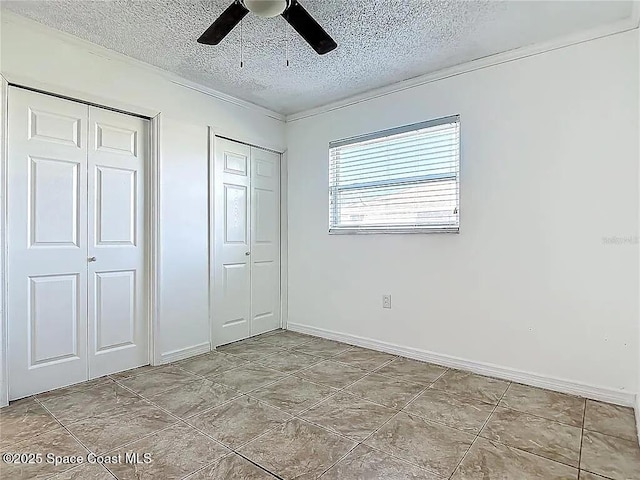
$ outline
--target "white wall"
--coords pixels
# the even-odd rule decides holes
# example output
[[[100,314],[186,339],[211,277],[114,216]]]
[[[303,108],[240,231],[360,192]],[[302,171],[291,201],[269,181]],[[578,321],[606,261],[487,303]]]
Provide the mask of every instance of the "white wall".
[[[130,111],[161,112],[160,192],[161,216],[159,327],[160,331],[159,354],[176,354],[209,341],[208,264],[208,208],[207,125],[228,136],[276,148],[284,146],[284,123],[266,112],[237,105],[177,84],[155,70],[96,46],[7,13],[2,12],[0,69],[10,80],[16,78],[22,83],[79,98]]]
[[[447,78],[287,123],[289,204],[289,325],[293,328],[312,327],[487,364],[510,371],[526,372],[590,387],[621,402],[631,404],[638,385],[639,256],[637,243],[613,245],[603,243],[603,236],[638,236],[638,33],[631,31]],[[461,234],[341,236],[328,236],[328,143],[332,140],[454,114],[461,114],[462,155],[461,174]],[[393,310],[383,310],[381,298],[386,292],[393,295]]]

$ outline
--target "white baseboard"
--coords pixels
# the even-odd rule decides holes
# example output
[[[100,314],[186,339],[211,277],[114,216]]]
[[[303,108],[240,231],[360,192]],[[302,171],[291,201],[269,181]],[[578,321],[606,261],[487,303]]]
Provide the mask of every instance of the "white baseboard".
[[[609,403],[630,407],[634,406],[637,401],[636,396],[632,393],[556,378],[495,365],[409,347],[402,346],[377,340],[289,322],[286,329],[358,346],[377,350],[413,359],[432,363],[444,366],[473,372],[479,374],[555,391]],[[640,409],[640,405],[636,405],[636,409]]]
[[[188,347],[181,349],[175,350],[161,354],[161,364],[165,364],[170,363],[188,358],[194,356],[210,352],[211,348],[210,342],[204,342],[204,343]]]

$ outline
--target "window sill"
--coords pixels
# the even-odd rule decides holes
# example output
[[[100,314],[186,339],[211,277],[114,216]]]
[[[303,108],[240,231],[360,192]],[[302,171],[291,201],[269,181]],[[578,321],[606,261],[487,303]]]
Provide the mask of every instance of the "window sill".
[[[332,228],[327,232],[331,235],[345,235],[378,234],[429,234],[440,233],[459,234],[459,227],[405,227],[389,228]]]

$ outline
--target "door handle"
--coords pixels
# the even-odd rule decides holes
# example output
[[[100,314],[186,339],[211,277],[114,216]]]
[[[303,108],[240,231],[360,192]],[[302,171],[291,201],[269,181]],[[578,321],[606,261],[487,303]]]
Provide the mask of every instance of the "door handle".
[[[245,252],[245,256],[250,256],[251,252]]]
[[[91,257],[89,257],[88,260],[88,262],[96,262],[97,260],[95,256]]]

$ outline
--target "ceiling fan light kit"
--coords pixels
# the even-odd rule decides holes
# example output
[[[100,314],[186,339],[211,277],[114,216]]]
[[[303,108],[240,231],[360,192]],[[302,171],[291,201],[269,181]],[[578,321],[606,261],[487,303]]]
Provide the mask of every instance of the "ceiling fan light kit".
[[[288,6],[288,0],[244,0],[245,7],[252,13],[260,17],[269,18],[275,17],[282,14]]]
[[[250,13],[266,18],[270,18],[280,15],[289,23],[318,54],[323,55],[335,49],[338,45],[329,35],[301,5],[297,0],[235,0],[212,24],[198,39],[199,43],[210,45],[217,45],[238,25],[246,15]]]

